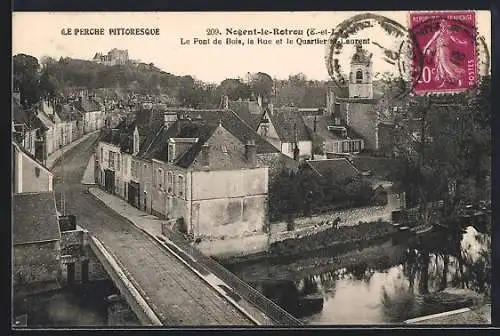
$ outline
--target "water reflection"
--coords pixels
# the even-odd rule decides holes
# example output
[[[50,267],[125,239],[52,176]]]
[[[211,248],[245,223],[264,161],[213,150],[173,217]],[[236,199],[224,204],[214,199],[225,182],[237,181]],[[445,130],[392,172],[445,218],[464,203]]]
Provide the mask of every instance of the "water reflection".
[[[491,239],[489,235],[480,233],[470,226],[459,240],[451,241],[447,244],[442,243],[435,248],[423,252],[412,248],[405,248],[403,259],[396,263],[388,264],[372,261],[381,259],[377,251],[392,251],[386,247],[377,249],[370,248],[369,253],[363,250],[357,251],[359,257],[357,263],[348,263],[344,267],[325,270],[323,262],[319,268],[309,268],[299,263],[288,264],[288,271],[272,274],[287,274],[287,279],[294,279],[293,273],[302,274],[305,268],[310,273],[297,280],[265,281],[255,281],[253,285],[278,304],[308,324],[373,324],[400,323],[407,319],[470,306],[485,299],[489,300],[491,288],[490,274],[491,256]],[[238,276],[256,279],[256,274],[270,275],[269,265],[262,264],[260,270],[258,265],[251,265],[251,272],[242,267],[233,270]],[[391,261],[393,256],[387,255],[385,260]],[[352,255],[345,258],[352,259]]]
[[[72,287],[66,287],[61,290],[34,295],[15,303],[14,310],[16,315],[27,314],[27,328],[68,327],[86,327],[90,326],[99,327],[108,326],[108,303],[106,299],[109,295],[119,293],[111,281],[95,281],[85,285],[76,285]]]

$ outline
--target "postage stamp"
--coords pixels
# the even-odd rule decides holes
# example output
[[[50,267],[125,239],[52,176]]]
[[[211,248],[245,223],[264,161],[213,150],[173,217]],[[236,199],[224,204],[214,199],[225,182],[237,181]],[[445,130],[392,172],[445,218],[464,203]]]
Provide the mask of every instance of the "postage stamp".
[[[417,70],[412,72],[419,75],[414,80],[414,94],[445,93],[461,92],[476,88],[478,78],[478,62],[476,24],[475,12],[471,11],[458,11],[456,12],[410,12],[410,28],[414,34],[416,45],[422,53],[424,61],[422,65],[420,57],[415,57],[411,67]]]
[[[344,53],[351,54],[361,47],[368,53],[375,68],[383,68],[388,69],[383,73],[375,71],[374,76],[378,76],[374,80],[381,79],[389,73],[392,73],[391,81],[397,82],[397,89],[391,94],[392,98],[398,99],[409,94],[413,91],[413,78],[418,78],[423,67],[423,58],[419,45],[410,30],[402,24],[384,16],[372,13],[362,13],[349,18],[337,25],[330,37],[330,42],[327,47],[326,65],[330,76],[336,85],[342,86],[350,82],[352,74],[346,75],[339,60]],[[346,63],[344,67],[350,67]],[[347,43],[351,41],[355,43]]]

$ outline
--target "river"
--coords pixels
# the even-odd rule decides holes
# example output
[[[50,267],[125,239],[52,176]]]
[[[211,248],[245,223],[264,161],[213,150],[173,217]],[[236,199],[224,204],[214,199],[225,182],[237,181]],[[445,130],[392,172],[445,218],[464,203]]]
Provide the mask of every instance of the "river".
[[[109,304],[107,300],[108,296],[113,294],[117,294],[118,291],[110,280],[103,281],[94,281],[87,284],[77,284],[71,287],[64,287],[58,290],[34,295],[27,298],[17,306],[17,315],[22,314],[27,314],[27,328],[64,328],[87,327],[109,327]],[[126,325],[140,325],[134,314],[123,314],[129,320],[125,321]]]
[[[427,286],[430,294],[423,295],[420,284],[422,265],[416,251],[401,245],[394,245],[390,240],[337,256],[324,251],[315,256],[283,262],[269,261],[262,261],[245,264],[227,265],[235,274],[251,284],[269,298],[300,319],[306,324],[317,325],[352,324],[385,324],[400,323],[411,318],[462,308],[480,302],[490,295],[491,284],[489,276],[489,266],[491,262],[490,236],[478,232],[472,227],[468,227],[459,242],[462,252],[463,267],[460,272],[457,256],[430,252]]]

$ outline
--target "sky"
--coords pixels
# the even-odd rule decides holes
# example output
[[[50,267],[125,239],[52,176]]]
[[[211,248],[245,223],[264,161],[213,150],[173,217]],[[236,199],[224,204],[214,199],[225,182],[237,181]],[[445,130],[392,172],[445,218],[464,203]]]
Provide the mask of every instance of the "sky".
[[[325,62],[327,45],[297,45],[297,38],[310,39],[315,37],[267,35],[263,38],[271,40],[271,45],[264,44],[226,45],[226,37],[237,38],[227,35],[227,29],[291,29],[303,30],[304,34],[310,29],[321,30],[332,29],[344,20],[361,12],[192,12],[186,13],[172,12],[13,12],[13,55],[20,53],[29,54],[39,59],[43,56],[76,58],[90,60],[98,52],[107,53],[111,48],[128,49],[129,57],[147,63],[153,63],[161,69],[176,75],[190,75],[200,80],[217,83],[227,78],[245,77],[246,73],[265,72],[274,78],[285,79],[292,74],[302,73],[311,80],[325,80],[329,78]],[[383,60],[382,50],[371,42],[375,42],[387,48],[394,48],[398,41],[388,37],[378,26],[355,34],[353,38],[370,38],[370,44],[365,46],[373,53],[374,72],[395,72],[396,68]],[[109,36],[109,28],[159,28],[159,36]],[[479,34],[485,37],[489,50],[491,43],[491,20],[489,11],[477,11],[476,18]],[[73,29],[103,28],[106,35],[62,35],[62,30],[67,28]],[[408,12],[404,11],[372,12],[386,17],[408,26]],[[342,67],[347,68],[355,47],[349,45],[338,57]],[[210,40],[210,45],[193,44],[194,38]],[[223,45],[213,45],[213,38],[221,38]],[[189,45],[181,45],[181,39],[192,41]],[[206,35],[219,29],[220,35]],[[287,37],[294,41],[293,45],[285,43]],[[246,41],[249,36],[240,36],[241,40]],[[285,41],[280,45],[276,42],[281,38]],[[315,35],[323,40],[330,35],[322,36]]]

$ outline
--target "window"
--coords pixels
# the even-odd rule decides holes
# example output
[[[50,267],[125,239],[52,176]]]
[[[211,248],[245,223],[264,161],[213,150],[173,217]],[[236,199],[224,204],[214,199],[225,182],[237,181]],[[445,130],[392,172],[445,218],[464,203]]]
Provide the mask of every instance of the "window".
[[[120,154],[117,154],[117,161],[116,159],[117,163],[117,170],[120,171],[121,167],[121,158]]]
[[[132,161],[131,164],[131,173],[132,177],[137,177],[138,175],[138,163],[134,161]]]
[[[35,176],[38,177],[39,177],[40,173],[40,168],[39,167],[35,167]]]
[[[356,83],[362,83],[363,77],[362,71],[361,70],[357,70],[356,73]]]
[[[156,183],[159,189],[162,189],[163,185],[163,178],[164,180],[163,174],[163,170],[160,168],[159,167],[156,178]]]
[[[167,191],[169,192],[173,192],[173,176],[172,172],[169,171],[167,175],[168,175],[168,187]]]
[[[179,175],[178,178],[178,189],[177,187],[178,192],[178,196],[183,197],[184,193],[184,179],[182,175]]]
[[[355,140],[354,143],[354,152],[359,152],[360,150],[360,142],[359,140]]]
[[[114,155],[115,153],[111,151],[109,151],[109,168],[114,168],[115,164],[115,159]]]

